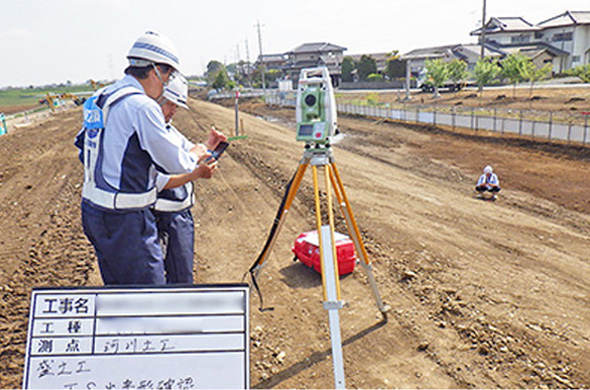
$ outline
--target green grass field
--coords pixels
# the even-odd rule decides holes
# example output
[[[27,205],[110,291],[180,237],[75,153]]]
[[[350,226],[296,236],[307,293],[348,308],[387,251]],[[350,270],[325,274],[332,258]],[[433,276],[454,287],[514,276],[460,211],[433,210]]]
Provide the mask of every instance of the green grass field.
[[[39,104],[39,100],[44,99],[47,93],[53,94],[72,93],[88,92],[89,96],[93,91],[92,86],[85,84],[81,85],[64,86],[48,87],[20,88],[13,88],[4,90],[0,90],[0,112],[9,107],[16,107],[37,105]],[[190,81],[200,80],[197,78],[191,78]]]
[[[0,110],[1,112],[3,107],[8,107],[32,105],[39,104],[39,100],[44,98],[47,93],[53,94],[72,93],[88,92],[88,94],[92,94],[92,87],[88,85],[76,85],[72,86],[52,87],[42,87],[0,90]]]

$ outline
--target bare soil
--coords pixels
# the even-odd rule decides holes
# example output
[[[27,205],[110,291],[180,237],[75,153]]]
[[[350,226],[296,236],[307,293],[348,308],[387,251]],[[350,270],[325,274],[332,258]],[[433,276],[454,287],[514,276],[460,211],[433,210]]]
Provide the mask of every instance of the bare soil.
[[[490,87],[486,88],[479,94],[473,88],[455,92],[441,91],[440,97],[434,98],[432,93],[412,92],[411,99],[407,104],[425,104],[448,105],[459,107],[481,107],[502,109],[548,111],[573,114],[585,112],[590,112],[590,86],[572,86],[565,88],[535,87],[531,90],[527,87],[519,87],[515,89],[509,86],[498,88]],[[356,93],[352,91],[338,94],[340,101],[366,98],[368,94],[377,99],[379,103],[397,103],[405,98],[405,91],[372,93],[362,92]]]
[[[370,256],[382,297],[393,307],[385,324],[373,300],[366,276],[360,267],[341,279],[342,298],[349,303],[340,313],[347,388],[590,388],[590,200],[590,153],[586,147],[496,137],[491,134],[470,134],[349,117],[339,117],[340,128],[346,136],[334,149],[336,162]],[[1,388],[21,387],[31,288],[43,286],[101,286],[94,254],[81,229],[79,208],[82,170],[72,141],[81,124],[81,108],[75,108],[0,137],[0,344]],[[248,139],[234,141],[220,162],[220,169],[212,180],[197,182],[195,278],[197,283],[239,282],[261,250],[288,182],[302,157],[303,145],[295,141],[293,126],[294,110],[269,108],[252,101],[241,104],[244,126]],[[321,276],[292,259],[291,246],[301,232],[315,229],[314,205],[310,177],[306,176],[259,281],[266,306],[274,306],[274,311],[258,312],[258,296],[251,295],[251,384],[253,388],[330,388],[334,387],[327,312],[322,308]],[[195,141],[202,140],[211,124],[233,136],[234,110],[198,100],[190,100],[191,112],[179,111],[174,123]],[[474,198],[473,186],[484,165],[493,164],[503,188],[499,201],[489,202]],[[345,229],[340,217],[337,227]]]
[[[0,106],[0,112],[1,112],[7,115],[12,114],[18,113],[33,109],[34,109],[40,106],[37,105],[22,105],[18,106]]]

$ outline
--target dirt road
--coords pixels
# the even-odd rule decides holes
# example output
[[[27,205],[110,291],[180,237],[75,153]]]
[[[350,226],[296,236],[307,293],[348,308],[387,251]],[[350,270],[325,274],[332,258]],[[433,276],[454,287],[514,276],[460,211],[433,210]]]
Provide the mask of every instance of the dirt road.
[[[337,164],[370,255],[382,296],[392,307],[387,324],[382,323],[362,268],[341,279],[342,297],[350,304],[340,312],[347,386],[353,388],[590,388],[590,255],[589,155],[587,149],[548,146],[487,137],[477,138],[352,118],[340,118],[340,126],[347,137],[334,148]],[[79,219],[81,168],[72,141],[80,125],[81,112],[77,109],[53,116],[49,121],[0,137],[0,271],[1,302],[0,333],[3,372],[0,387],[20,387],[30,292],[34,286],[100,286],[92,250],[82,232]],[[262,248],[282,196],[302,154],[302,145],[295,141],[293,126],[294,112],[244,104],[243,108],[273,120],[242,114],[248,138],[233,143],[220,163],[220,171],[213,179],[197,183],[196,224],[196,283],[239,282]],[[321,277],[292,259],[291,244],[300,232],[315,229],[311,177],[306,177],[260,279],[265,301],[274,311],[259,313],[257,295],[251,296],[251,385],[255,388],[333,388],[328,318],[321,304]],[[195,141],[203,139],[209,124],[233,133],[233,110],[193,99],[190,113],[180,111],[174,123]],[[475,199],[471,190],[483,166],[492,163],[504,187],[500,200],[493,203]]]

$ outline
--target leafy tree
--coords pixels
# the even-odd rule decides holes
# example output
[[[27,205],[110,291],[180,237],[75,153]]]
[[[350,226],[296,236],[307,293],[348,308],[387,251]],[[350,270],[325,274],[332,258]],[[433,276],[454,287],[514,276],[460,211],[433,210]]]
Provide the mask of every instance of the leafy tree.
[[[478,84],[484,85],[488,85],[500,75],[501,69],[496,61],[488,58],[484,58],[483,60],[481,59],[478,60],[474,68],[473,74]]]
[[[345,82],[352,82],[353,80],[353,74],[352,74],[355,69],[355,65],[354,60],[350,57],[343,57],[343,61],[341,67],[342,76],[342,80]]]
[[[370,56],[362,55],[357,65],[358,76],[361,81],[365,81],[371,73],[377,73],[377,67],[375,59]]]
[[[581,65],[574,68],[569,71],[568,73],[578,77],[585,83],[590,83],[590,64],[585,64],[587,65]]]
[[[431,80],[434,88],[434,98],[440,97],[439,88],[444,85],[447,80],[449,76],[449,67],[447,62],[445,62],[441,59],[436,59],[432,60],[425,60],[426,75],[427,79]]]
[[[461,83],[465,81],[468,76],[467,67],[467,63],[461,60],[456,59],[448,63],[448,71],[449,73],[448,78],[456,85]]]
[[[522,69],[522,75],[524,79],[530,82],[529,98],[532,96],[534,83],[537,81],[546,79],[551,76],[552,68],[552,64],[547,64],[541,68],[537,68],[532,61],[530,61],[525,63],[525,65]]]
[[[402,61],[400,58],[401,56],[398,50],[393,50],[387,54],[386,66],[385,73],[387,78],[391,80],[405,76],[406,65],[406,61]]]
[[[215,60],[211,60],[207,65],[206,77],[210,84],[214,81],[216,77],[218,72],[225,67],[221,62]]]
[[[386,62],[386,73],[387,77],[391,80],[405,76],[406,68],[406,61],[398,58],[390,57]]]
[[[212,87],[217,90],[221,90],[225,88],[230,87],[230,81],[226,70],[225,67],[218,71],[212,84]]]
[[[526,63],[531,62],[531,59],[519,53],[513,53],[503,59],[501,63],[502,68],[501,75],[504,78],[508,79],[511,84],[513,84],[513,97],[517,96],[516,95],[516,84],[525,80],[523,69],[529,65]]]

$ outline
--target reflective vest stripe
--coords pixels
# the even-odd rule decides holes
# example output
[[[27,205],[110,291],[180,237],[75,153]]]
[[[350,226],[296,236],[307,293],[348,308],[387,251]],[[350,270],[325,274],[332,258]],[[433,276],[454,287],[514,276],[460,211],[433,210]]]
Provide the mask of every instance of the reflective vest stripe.
[[[173,200],[162,198],[158,198],[153,208],[157,211],[166,212],[176,212],[184,210],[193,206],[194,204],[194,188],[192,182],[188,182],[185,186],[189,195],[183,200]]]
[[[150,206],[155,203],[157,196],[157,191],[155,187],[151,191],[142,193],[135,193],[109,192],[98,188],[90,182],[85,182],[83,188],[82,193],[82,197],[101,207],[114,210],[133,209],[142,208]]]

